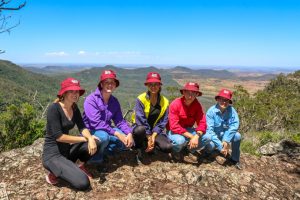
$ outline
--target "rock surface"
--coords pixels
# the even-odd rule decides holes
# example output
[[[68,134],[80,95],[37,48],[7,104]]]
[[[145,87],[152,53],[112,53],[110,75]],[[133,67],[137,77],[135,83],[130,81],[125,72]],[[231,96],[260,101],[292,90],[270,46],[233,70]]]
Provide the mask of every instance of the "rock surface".
[[[209,199],[267,199],[271,200],[280,199],[300,199],[300,156],[297,152],[292,155],[284,152],[292,153],[295,151],[281,151],[281,153],[270,156],[257,157],[246,154],[242,154],[241,159],[244,169],[240,171],[229,165],[221,166],[216,163],[213,159],[205,159],[198,165],[193,165],[185,163],[172,163],[167,155],[160,153],[146,157],[144,164],[137,164],[133,151],[124,152],[107,163],[100,167],[96,168],[91,166],[90,170],[94,176],[94,178],[91,183],[93,189],[83,192],[72,190],[67,183],[61,181],[57,186],[48,185],[45,180],[45,172],[41,163],[41,158],[43,139],[39,139],[32,145],[21,149],[17,149],[6,152],[0,154],[0,199],[115,199]]]

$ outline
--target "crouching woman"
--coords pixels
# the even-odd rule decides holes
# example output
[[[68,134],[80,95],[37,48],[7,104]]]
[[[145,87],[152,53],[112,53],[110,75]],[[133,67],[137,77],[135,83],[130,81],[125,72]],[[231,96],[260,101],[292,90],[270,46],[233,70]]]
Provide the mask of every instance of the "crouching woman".
[[[61,88],[57,96],[58,97],[53,104],[49,106],[47,113],[47,120],[45,141],[44,144],[42,158],[43,165],[49,172],[46,176],[46,181],[51,184],[54,185],[58,183],[58,178],[66,181],[71,184],[71,186],[78,190],[87,190],[90,186],[89,179],[91,176],[84,167],[84,163],[90,159],[92,155],[96,153],[100,143],[97,137],[91,135],[87,128],[86,129],[82,119],[80,111],[76,104],[80,96],[84,94],[85,90],[80,87],[79,81],[73,78],[66,78],[61,84]],[[75,136],[69,135],[69,132],[76,124],[82,136]],[[80,161],[75,164],[75,163],[78,159]]]

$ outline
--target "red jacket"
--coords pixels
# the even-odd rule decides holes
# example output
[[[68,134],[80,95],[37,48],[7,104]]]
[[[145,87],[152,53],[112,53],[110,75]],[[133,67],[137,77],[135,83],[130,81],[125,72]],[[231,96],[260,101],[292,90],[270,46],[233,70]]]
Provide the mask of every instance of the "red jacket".
[[[206,130],[206,118],[201,105],[197,99],[194,100],[191,105],[187,106],[184,103],[184,96],[181,97],[176,99],[170,104],[169,111],[169,122],[167,128],[168,129],[172,131],[173,133],[182,134],[185,132],[187,132],[186,128],[191,127],[193,127],[196,123],[196,131],[202,131],[204,134]]]

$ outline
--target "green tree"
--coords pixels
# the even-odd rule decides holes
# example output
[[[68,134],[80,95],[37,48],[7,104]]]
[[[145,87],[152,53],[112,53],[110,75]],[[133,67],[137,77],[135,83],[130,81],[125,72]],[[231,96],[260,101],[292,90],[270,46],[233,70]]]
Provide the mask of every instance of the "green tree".
[[[236,87],[235,96],[235,106],[237,109],[241,119],[241,130],[246,131],[252,130],[259,131],[263,131],[300,130],[300,82],[300,71],[296,71],[296,72],[288,75],[280,74],[267,85],[265,89],[256,93],[251,98],[247,91],[240,86]]]
[[[32,144],[33,141],[40,137],[43,137],[45,128],[45,121],[38,118],[38,114],[35,108],[31,105],[27,103],[24,103],[19,106],[14,105],[14,104],[7,106],[6,110],[0,114],[0,140],[1,138],[0,145],[0,150],[7,150],[21,147]]]

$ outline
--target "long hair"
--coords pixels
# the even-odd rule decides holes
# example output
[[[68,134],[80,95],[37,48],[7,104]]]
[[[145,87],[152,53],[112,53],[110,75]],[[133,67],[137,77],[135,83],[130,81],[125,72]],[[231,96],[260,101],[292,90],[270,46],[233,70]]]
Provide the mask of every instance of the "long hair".
[[[55,103],[62,102],[64,99],[65,93],[61,95],[56,96],[58,97],[52,102]],[[72,108],[74,111],[76,107],[77,109],[77,104],[75,102],[72,104]]]

